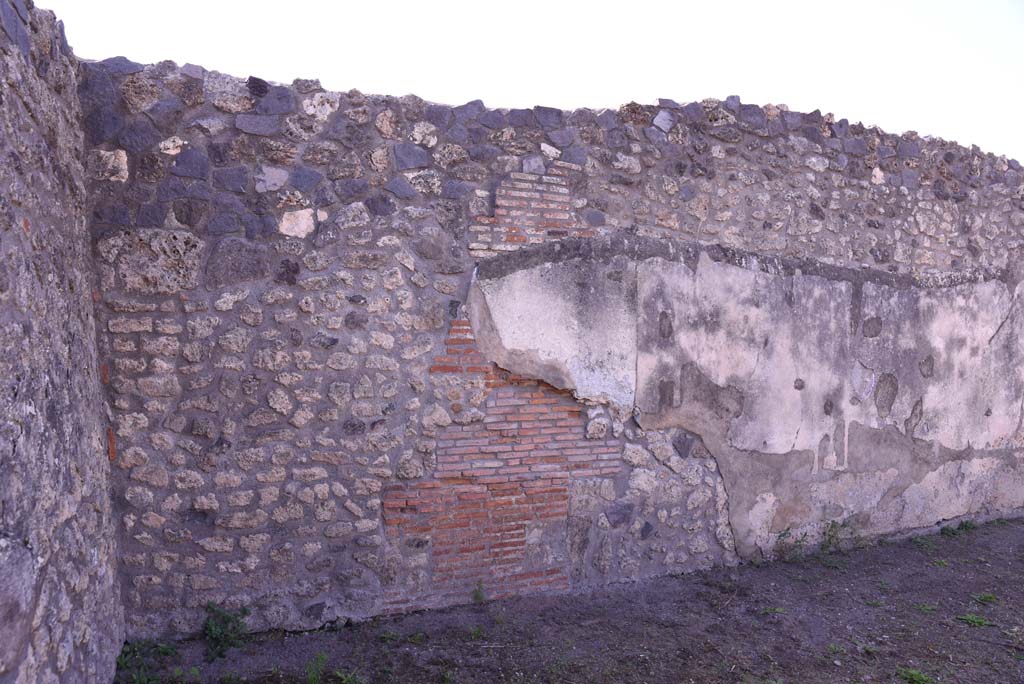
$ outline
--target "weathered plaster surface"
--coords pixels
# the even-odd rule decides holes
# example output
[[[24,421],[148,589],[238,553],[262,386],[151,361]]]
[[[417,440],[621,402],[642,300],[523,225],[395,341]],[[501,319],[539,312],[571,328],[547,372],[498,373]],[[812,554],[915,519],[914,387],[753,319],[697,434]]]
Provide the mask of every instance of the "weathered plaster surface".
[[[1020,359],[1022,322],[1013,288],[1002,280],[958,277],[928,286],[876,274],[810,266],[782,268],[754,257],[713,259],[710,252],[681,246],[674,257],[653,256],[657,247],[641,240],[573,253],[573,246],[537,248],[533,261],[520,254],[506,259],[524,265],[521,271],[492,265],[475,280],[470,299],[484,353],[512,372],[533,373],[587,401],[633,404],[635,419],[643,431],[683,428],[700,435],[722,468],[729,497],[730,518],[740,554],[770,553],[779,534],[808,534],[813,541],[829,523],[847,524],[850,533],[871,535],[923,527],[969,513],[1013,510],[1024,504],[1019,463],[1024,385]],[[613,274],[625,274],[623,291],[606,309],[606,297],[591,297]],[[635,378],[636,388],[607,391],[608,378]],[[553,320],[561,333],[546,335],[546,321]],[[546,320],[540,311],[570,312]]]

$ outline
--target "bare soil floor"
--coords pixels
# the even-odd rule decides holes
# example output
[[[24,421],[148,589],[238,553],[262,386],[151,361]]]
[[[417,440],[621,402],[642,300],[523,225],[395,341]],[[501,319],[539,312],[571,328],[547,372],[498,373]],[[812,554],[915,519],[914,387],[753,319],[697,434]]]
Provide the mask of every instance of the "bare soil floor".
[[[333,627],[305,634],[275,633],[254,635],[213,663],[204,662],[204,641],[182,642],[154,657],[163,668],[143,682],[187,681],[327,684],[426,683],[582,683],[762,684],[929,683],[997,684],[1024,682],[1024,521],[998,521],[981,526],[949,527],[937,534],[847,551],[824,552],[798,560],[645,581],[582,595],[540,596],[481,603]],[[138,657],[133,667],[120,670],[118,682],[137,681]]]

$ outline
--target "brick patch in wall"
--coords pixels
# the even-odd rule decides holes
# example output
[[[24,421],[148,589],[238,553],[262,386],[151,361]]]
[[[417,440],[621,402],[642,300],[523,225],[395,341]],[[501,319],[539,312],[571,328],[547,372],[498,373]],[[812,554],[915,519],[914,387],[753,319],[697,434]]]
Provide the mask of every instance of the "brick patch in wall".
[[[478,585],[489,599],[543,590],[557,590],[569,588],[570,564],[567,558],[548,559],[542,554],[532,554],[531,540],[565,533],[571,482],[574,478],[612,477],[619,472],[621,446],[617,440],[592,440],[585,438],[585,415],[571,394],[538,381],[512,376],[494,369],[487,380],[493,388],[484,405],[484,420],[466,425],[451,424],[438,435],[436,468],[433,479],[384,491],[384,520],[388,537],[396,542],[428,543],[431,579],[429,595],[410,596],[396,586],[386,593],[385,602],[390,613],[423,606],[445,605],[469,601]]]
[[[563,175],[553,175],[557,172],[565,174],[569,167],[579,170],[577,165],[563,164],[554,168],[551,175],[540,175],[525,173],[512,173],[496,188],[494,216],[477,217],[470,229],[472,234],[469,246],[470,254],[477,258],[487,258],[504,251],[514,251],[525,245],[539,244],[571,237],[594,237],[593,229],[579,227],[575,218],[572,196]]]

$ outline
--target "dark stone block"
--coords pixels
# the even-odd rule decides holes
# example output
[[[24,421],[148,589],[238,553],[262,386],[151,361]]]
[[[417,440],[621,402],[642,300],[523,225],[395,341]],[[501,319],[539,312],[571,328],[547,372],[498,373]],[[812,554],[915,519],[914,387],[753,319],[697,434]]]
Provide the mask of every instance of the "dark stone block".
[[[384,189],[401,199],[413,199],[419,194],[406,179],[402,176],[395,176],[384,185]]]
[[[467,151],[471,159],[478,162],[487,163],[492,161],[502,154],[502,150],[494,145],[486,144],[478,144],[469,146]]]
[[[800,130],[801,135],[812,142],[824,146],[824,137],[819,127],[815,125],[804,125]]]
[[[145,112],[157,127],[168,135],[174,133],[177,129],[183,115],[185,108],[184,104],[180,98],[176,97],[162,99]]]
[[[548,138],[554,146],[561,148],[567,147],[572,144],[575,138],[573,129],[563,128],[547,132],[547,136]]]
[[[269,215],[259,215],[248,213],[242,217],[246,238],[250,240],[265,239],[270,238],[277,235],[277,223],[273,216]]]
[[[472,192],[474,186],[467,182],[452,180],[445,180],[442,186],[441,196],[445,199],[458,199]]]
[[[740,123],[754,130],[762,130],[766,128],[767,124],[767,118],[765,113],[762,108],[756,105],[742,105],[739,107],[738,118]]]
[[[486,108],[481,100],[475,100],[456,107],[452,111],[453,116],[457,122],[464,123],[472,120],[484,112]]]
[[[266,81],[257,77],[251,76],[247,80],[247,88],[253,97],[262,97],[268,93],[270,89],[270,84]]]
[[[394,201],[387,195],[383,194],[380,194],[367,198],[364,203],[371,216],[387,216],[393,214],[395,211]]]
[[[289,182],[295,189],[305,193],[314,189],[323,179],[323,175],[311,168],[302,166],[293,170],[290,175]]]
[[[629,143],[628,139],[622,129],[618,128],[605,131],[605,144],[612,149],[621,149],[627,147]]]
[[[465,125],[461,123],[456,123],[448,129],[448,141],[451,142],[462,145],[469,145],[471,140],[469,132]]]
[[[103,204],[94,208],[93,215],[95,222],[99,225],[126,227],[132,224],[130,211],[128,207],[122,204]]]
[[[535,106],[533,110],[537,120],[541,127],[545,129],[552,129],[562,127],[563,114],[561,110],[555,108],[540,106]]]
[[[649,142],[655,145],[664,145],[667,141],[667,135],[661,130],[653,126],[649,126],[644,129],[644,133]]]
[[[213,182],[216,187],[233,192],[241,193],[245,193],[248,185],[248,171],[245,167],[239,166],[213,170]]]
[[[700,441],[699,437],[695,434],[685,430],[680,430],[673,440],[672,443],[674,449],[681,458],[686,458],[690,457],[692,450]]]
[[[370,144],[372,137],[371,133],[366,130],[362,127],[342,117],[336,117],[332,122],[326,134],[329,138],[340,141],[344,145],[349,148],[355,150],[360,150]]]
[[[229,237],[220,241],[213,250],[208,260],[206,270],[206,283],[208,288],[212,290],[236,283],[261,279],[270,275],[266,247],[254,244],[245,239]]]
[[[81,74],[78,89],[79,100],[83,111],[88,112],[98,107],[112,107],[116,108],[116,104],[119,100],[118,93],[110,74],[104,66],[94,63],[82,62],[80,66]]]
[[[612,110],[604,110],[597,117],[597,124],[603,129],[607,131],[621,127],[621,122],[616,112]]]
[[[537,123],[536,118],[533,111],[528,109],[513,109],[509,111],[507,118],[508,124],[514,127],[524,127],[529,128],[536,127]]]
[[[207,224],[206,229],[207,233],[214,235],[220,235],[233,233],[241,231],[242,227],[241,223],[237,214],[226,212],[220,212],[211,217]]]
[[[157,189],[157,198],[161,201],[170,201],[183,198],[206,199],[211,199],[213,195],[212,191],[206,183],[197,181],[189,182],[179,177],[172,176],[161,182]]]
[[[707,116],[703,107],[699,102],[692,102],[682,107],[681,112],[684,120],[690,123],[707,123]]]
[[[425,149],[417,145],[410,143],[404,142],[394,145],[393,149],[398,170],[416,169],[430,167],[432,160],[430,153]]]
[[[582,165],[586,163],[588,156],[586,150],[581,146],[575,145],[564,150],[560,159],[565,162]]]
[[[122,129],[118,137],[118,141],[121,147],[133,154],[139,154],[149,150],[159,143],[163,136],[154,126],[148,118],[139,116],[133,119]]]
[[[605,516],[612,528],[616,528],[628,523],[632,518],[635,507],[633,503],[617,503],[608,508],[605,512]]]
[[[170,170],[171,174],[178,176],[200,179],[205,179],[208,177],[210,168],[209,160],[205,152],[198,148],[190,147],[186,147],[177,155],[173,164]]]
[[[478,117],[478,121],[481,125],[491,129],[502,129],[506,124],[506,116],[502,112],[495,110],[488,110]]]
[[[84,126],[87,142],[91,145],[99,145],[116,137],[123,127],[124,120],[120,113],[112,106],[104,106],[91,110],[84,118]]]
[[[918,157],[920,154],[920,146],[917,141],[909,140],[902,140],[897,144],[896,151],[898,156],[906,158],[911,157]]]
[[[850,127],[847,119],[842,119],[831,124],[831,129],[835,137],[840,138],[845,138],[849,133]]]
[[[356,419],[347,419],[342,424],[342,433],[349,436],[364,434],[366,431],[366,426],[364,422]]]
[[[207,208],[207,202],[195,199],[184,199],[173,202],[173,210],[175,218],[180,224],[192,227],[197,226],[205,216]]]
[[[843,151],[852,155],[863,156],[867,154],[868,150],[867,143],[864,138],[857,137],[843,138]]]
[[[433,124],[442,130],[447,129],[451,124],[454,117],[450,107],[442,105],[431,105],[426,108],[424,117],[427,121]]]
[[[369,321],[369,316],[364,310],[354,310],[345,315],[344,322],[345,327],[351,330],[360,330],[364,329]]]
[[[477,144],[482,144],[487,142],[490,138],[491,132],[487,129],[474,123],[469,123],[467,126],[468,139],[470,143]]]
[[[582,216],[587,225],[592,227],[596,227],[605,225],[605,214],[601,211],[590,207],[583,209]]]
[[[288,114],[295,111],[295,106],[294,97],[290,88],[283,86],[276,86],[270,88],[266,94],[259,100],[256,106],[256,113],[263,115],[271,115]]]
[[[140,206],[137,213],[136,224],[139,227],[158,227],[163,226],[167,211],[167,206],[162,203],[148,203]]]
[[[298,275],[300,271],[299,263],[290,259],[282,259],[279,265],[278,270],[274,277],[274,282],[281,284],[296,285]]]
[[[248,114],[236,114],[235,124],[236,128],[246,133],[261,136],[270,136],[277,135],[280,131],[280,122],[277,116],[270,115]]]
[[[117,56],[105,59],[100,62],[109,74],[120,76],[125,76],[140,72],[144,70],[144,65],[130,60],[123,56]]]
[[[369,191],[369,183],[364,179],[342,179],[334,182],[334,189],[339,201],[347,204],[351,203],[364,196]]]
[[[340,341],[339,337],[328,335],[322,332],[317,332],[310,341],[310,343],[321,348],[328,349],[337,345]]]

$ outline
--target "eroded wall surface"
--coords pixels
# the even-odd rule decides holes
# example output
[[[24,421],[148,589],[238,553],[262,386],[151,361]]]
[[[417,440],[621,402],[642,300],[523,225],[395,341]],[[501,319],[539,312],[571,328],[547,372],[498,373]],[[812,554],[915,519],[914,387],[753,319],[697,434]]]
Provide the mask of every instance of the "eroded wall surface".
[[[742,557],[771,556],[780,540],[819,542],[826,533],[866,536],[917,529],[968,514],[1013,512],[1024,505],[1024,476],[1021,457],[1024,380],[1020,368],[1022,317],[1016,304],[1018,284],[976,275],[918,281],[877,272],[859,271],[631,237],[624,240],[570,241],[499,258],[479,269],[469,298],[480,350],[506,368],[539,376],[585,401],[613,404],[634,418],[645,440],[665,430],[684,430],[708,448],[723,473],[735,546]],[[561,322],[574,321],[561,336],[545,334],[550,321]],[[614,392],[608,392],[607,378],[632,379]],[[562,312],[553,318],[536,314],[543,310]],[[684,457],[688,443],[675,448]]]
[[[1015,268],[1024,216],[1019,163],[915,135],[895,136],[826,116],[727,102],[622,106],[618,111],[490,110],[477,101],[450,108],[418,99],[327,92],[310,79],[284,86],[165,63],[147,66],[118,58],[84,65],[80,94],[89,149],[90,231],[99,277],[99,354],[111,417],[114,494],[124,549],[122,567],[130,635],[195,632],[206,601],[253,608],[252,627],[315,627],[334,619],[552,589],[567,590],[726,563],[771,550],[779,535],[840,520],[869,535],[1014,502],[1018,374],[1004,372],[1016,357]]]
[[[124,633],[105,442],[104,396],[99,382],[92,299],[93,273],[86,223],[86,196],[82,163],[83,144],[76,93],[77,63],[64,41],[63,30],[52,14],[34,9],[19,0],[0,0],[0,377],[4,378],[0,399],[0,683],[110,682]]]

